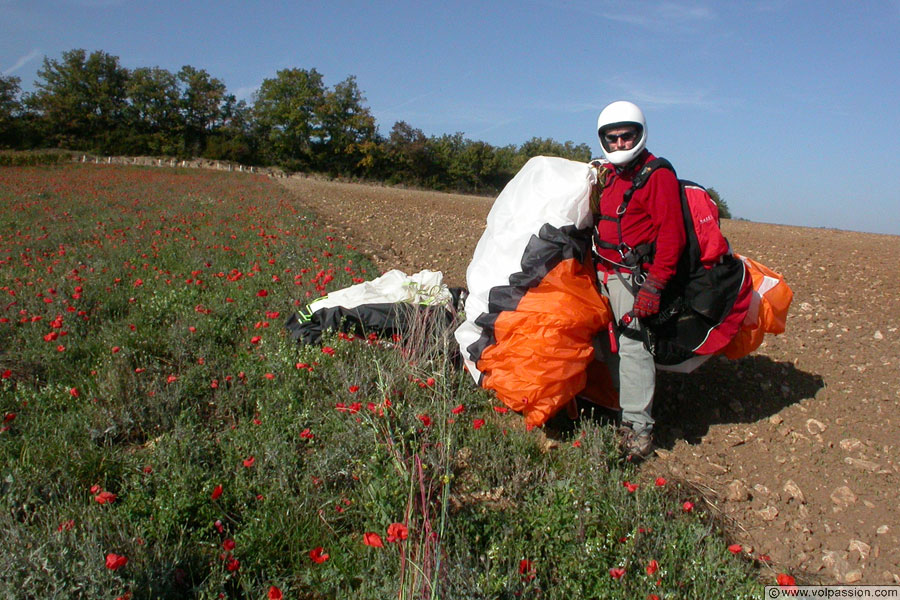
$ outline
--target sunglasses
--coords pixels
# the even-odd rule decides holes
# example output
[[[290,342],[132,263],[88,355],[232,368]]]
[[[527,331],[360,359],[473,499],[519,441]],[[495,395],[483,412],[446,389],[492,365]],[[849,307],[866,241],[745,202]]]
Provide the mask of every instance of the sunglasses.
[[[629,131],[624,133],[618,134],[612,134],[610,133],[604,134],[604,138],[607,143],[613,144],[620,140],[624,142],[629,142],[635,139],[638,134],[634,131]]]

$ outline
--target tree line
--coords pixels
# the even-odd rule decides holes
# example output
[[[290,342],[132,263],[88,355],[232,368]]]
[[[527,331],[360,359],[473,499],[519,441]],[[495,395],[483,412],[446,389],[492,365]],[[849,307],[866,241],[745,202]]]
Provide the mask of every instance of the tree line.
[[[22,93],[18,77],[0,76],[0,148],[19,149],[60,148],[106,154],[198,157],[338,176],[356,177],[437,189],[489,193],[498,192],[532,155],[554,155],[587,162],[592,155],[588,145],[534,138],[522,144],[500,147],[463,137],[462,133],[428,136],[404,121],[396,122],[386,136],[381,134],[353,75],[329,88],[316,69],[287,68],[264,80],[249,104],[229,93],[222,81],[202,69],[184,65],[177,73],[158,67],[124,68],[117,57],[101,51],[74,49],[55,59],[45,57],[31,93]]]
[[[249,103],[228,93],[224,83],[204,70],[187,65],[175,73],[159,67],[124,68],[117,57],[102,51],[68,50],[58,59],[44,58],[32,93],[22,93],[20,78],[0,75],[0,148],[20,149],[60,148],[104,154],[197,157],[261,166],[278,166],[289,172],[303,171],[442,190],[493,194],[499,191],[532,156],[549,155],[587,162],[592,157],[589,145],[535,137],[519,145],[496,146],[464,137],[462,133],[428,136],[404,121],[395,122],[387,136],[381,134],[353,75],[329,88],[316,69],[287,68],[264,80]],[[723,218],[731,218],[727,203],[711,188]]]

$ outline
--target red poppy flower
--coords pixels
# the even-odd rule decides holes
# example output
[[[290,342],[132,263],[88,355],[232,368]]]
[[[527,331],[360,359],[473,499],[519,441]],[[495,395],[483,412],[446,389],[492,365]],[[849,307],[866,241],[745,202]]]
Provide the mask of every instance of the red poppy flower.
[[[575,440],[572,444],[572,446],[576,448],[580,448],[582,446],[582,442],[579,440]]]
[[[222,494],[223,493],[223,489],[222,485],[216,485],[211,495],[211,499],[213,500],[217,500]]]
[[[226,551],[231,552],[236,546],[236,542],[232,539],[229,538],[223,541],[223,547]]]
[[[255,457],[253,456],[249,456],[249,457],[243,460],[243,466],[249,468],[253,467],[255,462]]]
[[[267,373],[263,376],[267,379],[272,380],[275,378],[275,375],[272,373]]]
[[[685,512],[692,512],[694,507],[693,503],[689,501],[685,501],[682,506],[682,510]]]
[[[660,600],[660,598],[658,595],[654,594],[649,594],[647,600]]]
[[[630,493],[634,493],[640,485],[636,484],[624,480],[623,485],[627,490]]]
[[[377,533],[371,532],[365,532],[363,538],[363,543],[368,546],[375,547],[383,547],[384,545],[381,537]]]
[[[75,522],[73,518],[68,520],[64,521],[58,526],[57,531],[60,532],[65,530],[66,531],[70,530],[74,528]]]
[[[12,372],[10,369],[6,369],[0,376],[0,378],[4,379],[8,379],[12,377]]]
[[[176,375],[169,375],[167,378],[166,382],[169,384],[174,383],[178,379]]]
[[[465,409],[464,405],[460,404],[451,410],[452,413],[457,415],[463,412]]]
[[[327,346],[326,346],[322,348],[322,352],[328,355],[333,355],[335,351],[333,347]]]
[[[408,528],[403,523],[395,522],[389,525],[387,529],[387,538],[388,542],[399,542],[408,538]]]
[[[522,559],[519,564],[519,573],[523,575],[533,570],[533,562],[527,559]]]
[[[743,547],[739,544],[733,544],[729,546],[728,545],[728,550],[733,554],[737,554],[741,552],[742,548]]]
[[[109,553],[106,557],[106,568],[112,570],[117,570],[127,564],[128,558],[124,556],[118,555],[114,553]]]
[[[94,497],[95,501],[102,505],[105,504],[110,504],[114,502],[117,498],[116,494],[107,491],[103,491]]]
[[[266,297],[269,295],[268,294],[267,290],[263,289],[261,289],[257,292],[257,296],[260,297]]]
[[[609,573],[612,578],[617,580],[622,578],[626,574],[626,569],[619,567],[609,569]]]
[[[283,595],[281,591],[278,587],[271,586],[268,591],[268,600],[283,600]]]
[[[118,346],[114,346],[111,348],[111,352],[115,354],[116,353],[117,353],[122,349]]]
[[[257,344],[261,341],[261,337],[259,336],[253,336],[250,341],[252,345],[253,344]]]
[[[503,414],[508,413],[508,407],[494,406],[493,409],[496,413]]]
[[[309,428],[305,428],[300,434],[301,439],[314,439],[314,435],[311,433]]]
[[[432,423],[432,422],[431,418],[427,415],[423,414],[424,415],[419,415],[417,418],[422,422],[425,427],[430,427]]]
[[[4,416],[3,421],[4,423],[8,423],[12,421],[16,418],[16,413],[6,413]]]
[[[659,563],[654,559],[648,563],[646,567],[646,571],[648,575],[652,575],[656,573],[659,569]]]
[[[72,396],[77,398],[78,396],[79,398],[79,393],[78,389],[73,387],[74,388],[70,388],[69,393]]]
[[[777,584],[781,587],[788,587],[795,586],[796,584],[795,578],[787,574],[782,573],[778,573],[776,578]]]
[[[359,387],[358,385],[350,385],[348,389],[350,393],[354,393],[358,392],[360,388]]]
[[[657,487],[661,487],[666,485],[667,481],[665,478],[661,477],[657,477],[655,481],[655,484]]]
[[[240,562],[235,558],[232,557],[227,563],[226,567],[228,571],[233,572],[239,570],[240,566]]]
[[[326,562],[330,557],[327,553],[326,554],[321,546],[315,548],[309,552],[309,557],[314,563],[319,564]]]
[[[434,386],[436,382],[435,379],[436,378],[431,377],[426,380],[426,385],[430,387]]]
[[[220,534],[225,532],[224,531],[224,527],[221,521],[222,520],[217,520],[213,523],[216,529]]]
[[[485,423],[485,419],[474,419],[473,422],[473,429],[477,430],[478,429],[482,427]]]

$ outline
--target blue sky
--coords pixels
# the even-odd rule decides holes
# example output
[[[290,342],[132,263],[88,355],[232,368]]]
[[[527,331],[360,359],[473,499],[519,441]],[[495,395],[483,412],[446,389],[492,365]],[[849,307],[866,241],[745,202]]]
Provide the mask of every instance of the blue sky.
[[[589,144],[597,156],[601,152],[595,135],[596,115],[609,102],[624,98],[640,104],[648,118],[648,148],[672,161],[681,176],[718,189],[735,216],[764,222],[900,234],[900,0],[712,2],[707,0],[456,2],[297,2],[69,0],[0,0],[0,73],[21,77],[23,90],[30,91],[44,56],[57,59],[68,49],[102,50],[119,57],[124,67],[160,66],[175,72],[188,63],[222,80],[233,95],[249,100],[262,81],[284,68],[317,68],[330,86],[354,74],[383,135],[400,119],[430,135],[461,132],[467,137],[497,145],[520,144],[534,136]]]

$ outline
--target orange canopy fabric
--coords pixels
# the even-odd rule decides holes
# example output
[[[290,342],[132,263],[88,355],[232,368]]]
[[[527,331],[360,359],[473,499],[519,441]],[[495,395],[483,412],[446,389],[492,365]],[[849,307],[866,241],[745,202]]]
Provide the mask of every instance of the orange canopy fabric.
[[[741,256],[750,273],[753,287],[753,296],[750,309],[741,327],[734,338],[721,352],[730,359],[736,359],[747,355],[760,346],[766,333],[779,334],[784,332],[787,314],[794,294],[782,275],[751,259]]]
[[[501,401],[512,409],[523,414],[528,425],[541,426],[586,386],[588,365],[594,360],[593,336],[608,325],[612,315],[607,301],[597,290],[592,267],[569,258],[561,262],[523,296],[515,310],[501,312],[494,325],[495,343],[484,350],[477,364],[479,371],[485,374],[482,386],[494,390]]]

